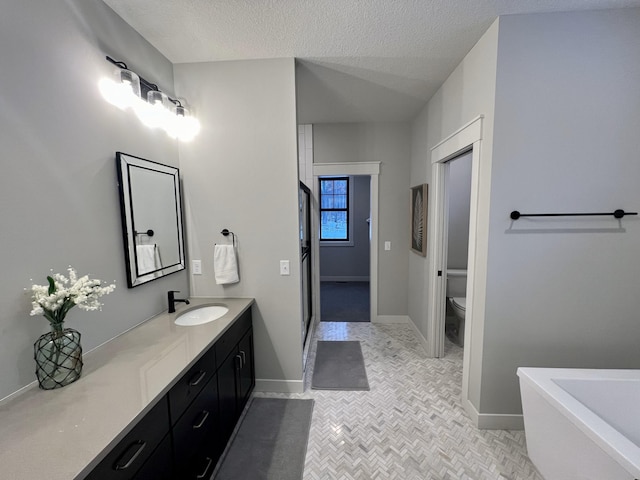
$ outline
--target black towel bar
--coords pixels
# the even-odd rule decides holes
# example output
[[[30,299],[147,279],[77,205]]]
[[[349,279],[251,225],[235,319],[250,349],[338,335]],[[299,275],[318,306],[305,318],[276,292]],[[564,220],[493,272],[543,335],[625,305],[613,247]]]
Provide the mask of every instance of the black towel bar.
[[[618,219],[622,218],[626,215],[638,215],[638,212],[626,212],[622,209],[618,209],[613,212],[599,213],[553,213],[531,214],[525,214],[515,210],[511,212],[510,217],[512,220],[516,220],[522,217],[547,217],[570,216],[612,216]]]
[[[134,231],[134,235],[146,235],[150,237],[154,236],[154,231],[151,229],[147,229],[149,230],[137,232],[139,231]]]

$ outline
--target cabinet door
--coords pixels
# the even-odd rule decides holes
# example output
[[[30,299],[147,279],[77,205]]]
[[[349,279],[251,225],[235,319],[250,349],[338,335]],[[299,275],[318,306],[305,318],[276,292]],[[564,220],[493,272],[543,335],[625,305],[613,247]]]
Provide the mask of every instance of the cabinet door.
[[[222,445],[226,445],[227,440],[232,432],[238,417],[237,406],[237,380],[241,357],[235,347],[231,352],[219,368],[217,373],[218,377],[219,415],[221,437]]]
[[[241,413],[255,384],[254,362],[253,355],[253,340],[252,329],[250,329],[240,341],[238,345],[239,354],[242,360],[239,372],[237,408]]]
[[[174,480],[175,478],[173,469],[171,435],[168,434],[151,456],[145,463],[135,476],[133,480]]]

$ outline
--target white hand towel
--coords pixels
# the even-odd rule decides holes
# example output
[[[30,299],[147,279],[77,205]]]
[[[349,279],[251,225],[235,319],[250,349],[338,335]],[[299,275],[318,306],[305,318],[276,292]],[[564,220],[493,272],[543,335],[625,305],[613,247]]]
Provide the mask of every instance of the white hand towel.
[[[155,244],[150,244],[148,245],[137,245],[136,248],[138,275],[144,275],[159,269],[161,267],[158,249]]]
[[[214,267],[216,283],[219,284],[230,284],[239,282],[238,266],[235,249],[234,245],[218,245],[216,244],[214,248]]]

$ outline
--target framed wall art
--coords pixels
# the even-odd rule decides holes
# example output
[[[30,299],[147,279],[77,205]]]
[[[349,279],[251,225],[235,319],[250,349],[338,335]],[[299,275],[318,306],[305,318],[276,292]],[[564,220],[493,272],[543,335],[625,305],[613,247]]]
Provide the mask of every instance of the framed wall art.
[[[422,184],[411,188],[410,219],[410,249],[414,252],[422,256],[426,256],[427,240],[427,222],[428,200],[428,184]]]

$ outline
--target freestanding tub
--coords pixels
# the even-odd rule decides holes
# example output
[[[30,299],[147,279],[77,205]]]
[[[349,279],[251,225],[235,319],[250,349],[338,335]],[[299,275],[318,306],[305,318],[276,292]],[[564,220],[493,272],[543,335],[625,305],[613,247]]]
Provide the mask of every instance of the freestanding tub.
[[[559,368],[521,368],[517,370],[520,383],[528,455],[545,480],[640,480],[640,370],[563,369]]]

